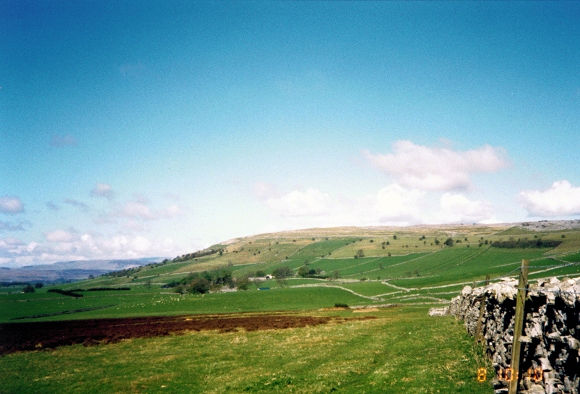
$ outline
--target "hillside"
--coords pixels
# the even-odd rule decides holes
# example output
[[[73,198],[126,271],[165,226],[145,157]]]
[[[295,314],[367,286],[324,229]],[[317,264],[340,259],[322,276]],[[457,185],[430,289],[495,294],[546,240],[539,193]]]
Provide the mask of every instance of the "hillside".
[[[0,368],[6,372],[9,391],[52,391],[64,386],[90,392],[105,386],[107,391],[157,391],[165,387],[180,391],[204,391],[207,384],[232,392],[288,389],[301,392],[338,390],[382,392],[386,391],[437,392],[490,392],[493,369],[481,350],[452,317],[431,318],[427,313],[429,307],[448,304],[465,286],[517,275],[522,258],[530,261],[530,282],[550,276],[580,277],[580,230],[574,222],[556,226],[533,224],[427,226],[400,228],[340,228],[310,229],[241,237],[172,259],[105,274],[90,280],[44,287],[25,294],[12,287],[0,288],[0,323],[9,324],[14,335],[20,335],[20,322],[36,323],[39,330],[31,334],[27,350],[61,346],[49,352],[27,351],[0,356]],[[41,339],[50,320],[85,333],[60,342],[64,336]],[[476,369],[486,367],[489,381],[477,382]],[[112,331],[90,333],[82,327],[100,325]],[[56,356],[62,367],[80,372],[63,375],[53,361]],[[142,355],[139,360],[125,356],[137,352]],[[170,321],[172,325],[157,326],[157,321]],[[290,321],[318,322],[303,326]],[[138,328],[147,320],[147,332]],[[34,371],[22,367],[34,363]],[[92,374],[96,364],[101,372]],[[26,370],[26,378],[16,379]],[[142,380],[143,370],[150,378]]]
[[[87,293],[82,300],[88,307],[99,306],[98,311],[73,314],[74,319],[84,316],[117,316],[125,314],[172,314],[186,311],[192,313],[303,309],[333,306],[336,302],[350,305],[447,303],[466,284],[516,275],[521,259],[530,259],[530,279],[535,280],[544,276],[579,276],[580,229],[576,227],[553,231],[529,230],[529,225],[469,225],[423,226],[400,228],[356,228],[352,227],[313,229],[257,235],[233,239],[203,250],[164,261],[105,274],[94,279],[58,286],[64,290],[115,287],[129,287],[131,291],[116,295],[107,304],[115,305],[101,308],[103,299]],[[27,317],[27,312],[6,306],[0,313],[1,320]],[[192,288],[192,283],[204,275],[208,282],[200,292]],[[38,308],[54,309],[49,299],[38,303]],[[285,271],[284,278],[265,279],[269,275],[279,273]],[[207,293],[200,303],[195,293]],[[268,289],[269,293],[255,292],[259,289]],[[172,297],[181,293],[189,297]],[[69,296],[60,301],[67,304]]]

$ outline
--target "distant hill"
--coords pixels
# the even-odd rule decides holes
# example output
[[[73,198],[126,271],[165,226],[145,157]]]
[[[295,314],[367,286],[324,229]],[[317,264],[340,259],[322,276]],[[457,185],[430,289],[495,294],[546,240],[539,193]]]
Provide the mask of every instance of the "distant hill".
[[[17,268],[0,267],[0,282],[51,282],[49,283],[63,282],[86,279],[90,276],[96,276],[115,271],[142,266],[151,263],[163,260],[161,257],[146,257],[148,258],[130,259],[100,260],[89,260],[58,262],[51,264],[26,266]]]

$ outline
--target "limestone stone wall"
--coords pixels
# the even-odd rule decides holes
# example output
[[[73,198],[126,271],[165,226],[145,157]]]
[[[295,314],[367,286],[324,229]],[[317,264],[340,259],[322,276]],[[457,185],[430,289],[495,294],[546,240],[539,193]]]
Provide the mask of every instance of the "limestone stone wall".
[[[560,280],[553,278],[530,285],[525,307],[525,317],[521,354],[519,391],[526,393],[580,393],[580,278]],[[517,280],[506,279],[501,282],[478,288],[464,287],[460,296],[453,299],[449,307],[449,313],[464,321],[468,332],[482,340],[491,359],[497,376],[494,381],[495,393],[507,393],[513,336],[517,286]]]

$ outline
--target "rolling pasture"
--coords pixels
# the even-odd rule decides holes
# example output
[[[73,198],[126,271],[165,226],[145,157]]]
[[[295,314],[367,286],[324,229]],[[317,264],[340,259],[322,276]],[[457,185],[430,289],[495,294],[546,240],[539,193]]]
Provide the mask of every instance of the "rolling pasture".
[[[0,323],[10,323],[129,317],[236,314],[293,314],[313,316],[342,316],[345,322],[314,326],[249,332],[241,329],[230,332],[184,332],[163,337],[126,339],[117,343],[92,346],[72,345],[49,350],[0,355],[0,382],[5,392],[40,391],[49,392],[65,386],[76,392],[123,391],[224,392],[287,390],[302,392],[318,391],[375,392],[491,392],[490,382],[478,383],[475,378],[476,367],[489,366],[481,351],[465,333],[461,324],[448,317],[432,318],[427,315],[428,307],[444,305],[466,285],[478,285],[488,277],[493,281],[508,276],[516,277],[522,259],[530,260],[530,280],[552,276],[575,277],[580,275],[580,230],[531,231],[521,226],[445,226],[441,227],[314,229],[241,238],[212,247],[214,253],[198,257],[180,258],[79,282],[44,287],[32,293],[16,292],[14,286],[0,289]],[[179,293],[172,282],[187,281],[197,273],[213,270],[228,272],[236,283],[247,283],[246,290],[224,288],[204,294]],[[559,241],[556,247],[532,247],[538,240]],[[56,288],[76,291],[78,298],[48,291]],[[288,273],[283,278],[264,279],[282,269]],[[493,242],[512,242],[516,247],[500,247]],[[108,290],[88,291],[92,288],[111,288]]]

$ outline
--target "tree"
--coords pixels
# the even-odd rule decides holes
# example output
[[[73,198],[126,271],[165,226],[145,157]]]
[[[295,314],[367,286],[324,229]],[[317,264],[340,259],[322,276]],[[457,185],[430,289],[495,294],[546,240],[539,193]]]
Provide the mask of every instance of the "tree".
[[[301,266],[298,271],[298,275],[302,277],[306,277],[309,276],[309,268],[305,265],[303,266]]]
[[[189,292],[196,294],[204,294],[209,292],[210,287],[210,283],[206,278],[200,277],[202,278],[197,278],[193,280],[190,284],[188,288]]]
[[[28,284],[23,288],[23,292],[26,293],[34,293],[35,291],[34,287],[32,285]]]
[[[452,247],[454,244],[454,240],[451,238],[447,238],[445,242],[443,243],[447,246]]]
[[[236,282],[237,288],[240,290],[248,290],[248,289],[250,282],[247,276],[244,276],[244,277],[237,279]]]
[[[37,289],[39,289],[43,287],[43,283],[41,282],[37,282],[34,287]]]
[[[289,267],[285,266],[284,267],[280,267],[278,268],[273,271],[273,275],[277,278],[281,279],[286,278],[292,276],[292,271]]]
[[[358,249],[354,257],[356,258],[360,258],[364,257],[364,251],[362,249]]]
[[[300,267],[298,271],[298,275],[302,277],[313,277],[320,274],[322,272],[320,268],[315,269],[311,268],[310,268],[305,264],[304,266]]]

